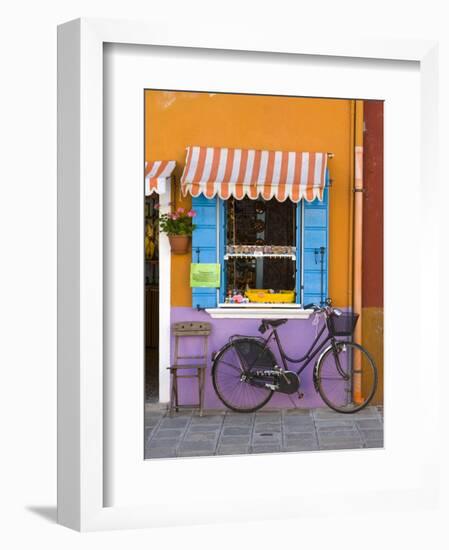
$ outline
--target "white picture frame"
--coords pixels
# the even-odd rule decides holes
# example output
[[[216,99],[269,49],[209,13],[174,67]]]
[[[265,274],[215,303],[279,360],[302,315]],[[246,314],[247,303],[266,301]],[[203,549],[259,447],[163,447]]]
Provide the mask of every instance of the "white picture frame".
[[[317,41],[276,34],[269,37],[254,34],[223,37],[192,38],[182,24],[169,29],[156,28],[150,23],[81,19],[61,25],[58,30],[58,404],[58,523],[80,530],[147,527],[187,523],[214,522],[218,512],[220,520],[262,519],[266,517],[256,505],[252,514],[247,511],[262,498],[260,494],[242,495],[233,503],[206,487],[199,491],[196,506],[186,510],[183,498],[168,509],[160,491],[153,504],[132,501],[132,492],[116,505],[104,505],[112,498],[107,483],[111,475],[106,471],[107,453],[115,448],[104,443],[108,395],[104,387],[104,284],[103,117],[103,65],[105,44],[154,45],[171,48],[175,57],[177,48],[207,48],[226,52],[231,57],[239,52],[258,52],[273,61],[277,55],[311,55],[350,59],[412,61],[418,63],[421,92],[420,127],[413,124],[408,130],[418,141],[421,153],[420,176],[417,180],[424,187],[428,181],[438,182],[436,158],[437,144],[436,82],[439,66],[436,42],[417,40],[371,40],[351,42],[328,36]],[[404,479],[403,485],[371,493],[367,510],[394,508],[403,504],[411,509],[435,504],[439,479],[431,473],[441,460],[437,448],[437,425],[428,430],[425,452],[411,463],[410,477],[420,468],[430,470],[411,485]],[[438,221],[428,205],[420,210],[420,227],[426,231],[420,238],[420,289],[414,306],[417,317],[425,311],[427,301],[438,304],[438,261],[434,247],[426,248],[423,243],[426,236],[438,243]],[[419,354],[426,350],[432,375],[438,377],[438,347],[431,345],[438,333],[438,328],[421,321]],[[309,492],[306,500],[298,501],[289,516],[307,516],[312,508],[324,516],[330,511],[321,501],[323,487],[318,487],[315,496]],[[170,465],[176,479],[182,479],[183,471],[200,478],[206,468],[211,468],[211,459],[177,460],[176,466]],[[228,472],[243,459],[254,463],[256,468],[265,469],[269,457],[221,457],[214,462]],[[288,468],[295,465],[298,454],[269,459]],[[386,319],[386,345],[392,347],[388,332],[400,322],[399,314]],[[151,465],[156,477],[167,473],[167,461],[158,461]],[[436,420],[438,413],[436,399],[427,409],[427,418]],[[334,460],[342,464],[352,458],[351,453],[333,453]],[[438,185],[426,186],[426,196],[438,200]],[[340,487],[336,486],[331,496],[338,494],[348,506],[348,513],[354,512]],[[377,453],[379,468],[386,470],[392,464]],[[283,510],[279,500],[274,500],[276,511],[269,517],[280,517]],[[132,444],[133,460],[144,460],[136,451],[141,443]],[[293,503],[293,494],[281,494],[284,505]],[[313,460],[323,464],[329,459],[314,454]],[[408,440],[405,436],[396,444],[404,450]],[[117,461],[129,468],[129,456]],[[422,280],[435,282],[424,291]],[[268,486],[269,498],[274,499],[274,490]],[[138,473],[133,476],[132,484],[138,483]],[[184,491],[193,489],[186,480]],[[132,432],[134,440],[139,426]],[[386,158],[390,144],[386,142]],[[309,454],[304,463],[312,461]],[[387,225],[386,232],[395,230]]]

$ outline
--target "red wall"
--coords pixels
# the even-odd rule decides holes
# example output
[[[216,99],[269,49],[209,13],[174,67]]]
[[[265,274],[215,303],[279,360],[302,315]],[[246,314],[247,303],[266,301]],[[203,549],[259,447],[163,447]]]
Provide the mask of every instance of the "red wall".
[[[364,152],[363,156],[364,168],[364,188],[363,249],[363,293],[362,297],[363,307],[383,307],[383,301],[383,101],[371,101],[364,101]]]

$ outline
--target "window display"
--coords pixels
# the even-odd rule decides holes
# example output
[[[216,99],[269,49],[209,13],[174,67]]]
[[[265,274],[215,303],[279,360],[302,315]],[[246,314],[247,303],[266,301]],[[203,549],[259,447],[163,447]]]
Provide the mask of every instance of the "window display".
[[[275,199],[267,200],[261,199],[254,201],[246,197],[242,200],[228,199],[225,206],[226,218],[226,253],[224,257],[226,264],[226,302],[240,302],[238,295],[250,302],[294,302],[296,270],[296,205],[290,201],[280,202]]]

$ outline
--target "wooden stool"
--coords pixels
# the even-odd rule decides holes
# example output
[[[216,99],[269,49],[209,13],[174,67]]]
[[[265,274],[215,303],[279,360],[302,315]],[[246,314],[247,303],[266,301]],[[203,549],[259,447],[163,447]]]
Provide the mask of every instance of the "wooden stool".
[[[198,408],[202,417],[203,410],[205,383],[205,375],[207,367],[208,343],[208,337],[211,331],[211,327],[210,323],[204,322],[179,322],[173,324],[172,328],[175,338],[175,342],[174,363],[168,368],[171,372],[172,384],[170,395],[170,415],[172,415],[174,410],[178,411],[180,407],[193,408]],[[199,403],[192,405],[180,405],[178,393],[178,378],[198,378]],[[200,355],[179,355],[179,339],[186,337],[200,337],[204,338],[204,354]],[[179,371],[196,369],[196,374],[179,374]],[[181,363],[178,361],[187,359],[191,360],[194,359],[199,361],[195,363]]]

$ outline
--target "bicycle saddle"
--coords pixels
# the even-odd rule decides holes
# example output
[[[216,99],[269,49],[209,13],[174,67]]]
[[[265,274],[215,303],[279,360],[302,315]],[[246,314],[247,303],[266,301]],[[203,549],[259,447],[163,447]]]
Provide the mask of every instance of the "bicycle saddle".
[[[275,327],[279,326],[287,322],[288,319],[262,319],[262,323]]]

